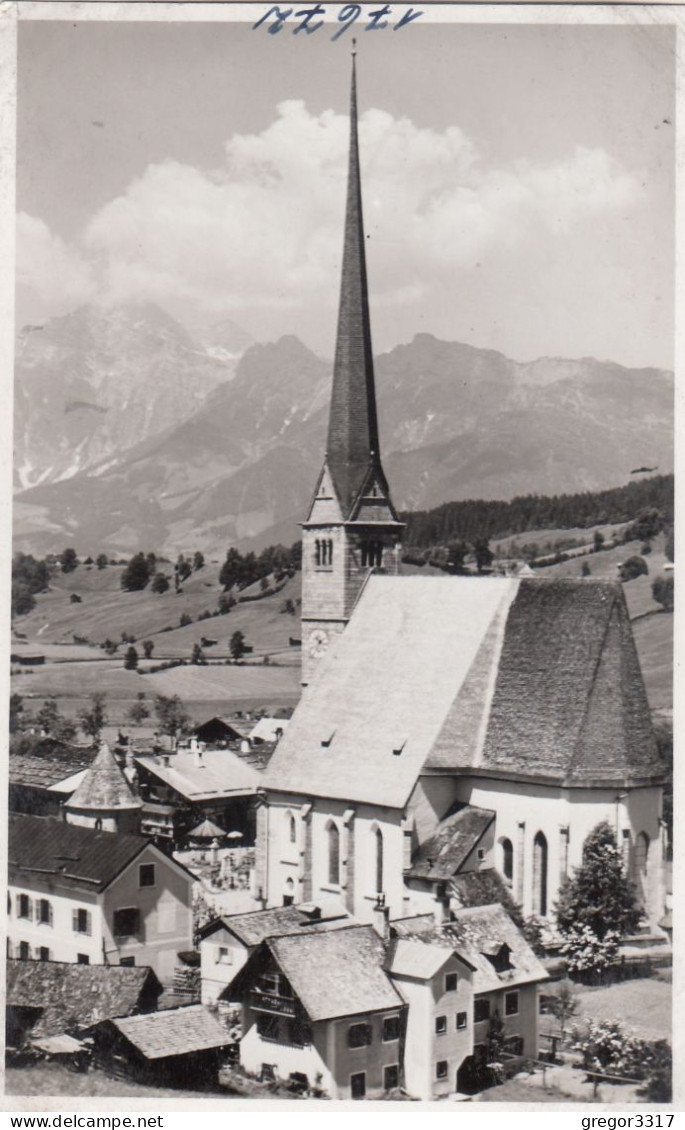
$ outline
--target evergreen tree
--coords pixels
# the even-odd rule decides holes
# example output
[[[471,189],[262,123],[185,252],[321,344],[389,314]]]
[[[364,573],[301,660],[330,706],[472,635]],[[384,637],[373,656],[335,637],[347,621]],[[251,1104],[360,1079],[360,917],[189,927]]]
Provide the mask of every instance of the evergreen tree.
[[[491,549],[487,538],[477,538],[473,544],[478,574],[482,573],[485,568],[489,568],[492,563],[494,555]]]
[[[196,571],[204,567],[205,562],[204,555],[200,551],[196,551],[193,558],[193,570]]]
[[[145,659],[150,659],[152,655],[155,646],[152,640],[147,639],[142,642],[143,649]]]
[[[124,668],[128,670],[136,670],[138,666],[138,653],[135,647],[131,646],[126,650],[124,661]]]
[[[193,646],[191,657],[191,663],[195,665],[202,665],[206,664],[204,653],[199,643],[196,642]]]
[[[156,594],[162,594],[169,590],[170,584],[168,577],[164,573],[157,572],[154,576],[152,581],[151,590]]]
[[[566,935],[588,928],[600,942],[612,931],[622,935],[635,933],[644,915],[637,905],[635,891],[624,873],[621,857],[613,831],[607,822],[602,822],[589,834],[584,843],[581,865],[561,889],[555,909],[558,926],[562,934]]]
[[[61,554],[61,567],[63,573],[69,573],[75,570],[79,564],[76,552],[73,548],[68,548]]]
[[[105,569],[108,564],[108,559],[105,554],[101,553],[96,559],[96,565],[99,570]]]
[[[229,646],[232,658],[237,661],[241,658],[245,651],[245,639],[244,635],[241,631],[237,630],[231,637]]]

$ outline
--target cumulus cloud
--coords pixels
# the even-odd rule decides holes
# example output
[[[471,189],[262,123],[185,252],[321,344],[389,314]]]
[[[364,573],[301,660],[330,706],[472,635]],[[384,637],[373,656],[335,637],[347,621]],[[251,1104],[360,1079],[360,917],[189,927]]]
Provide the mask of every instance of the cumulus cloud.
[[[260,133],[232,136],[225,145],[225,159],[220,169],[200,170],[171,160],[151,166],[120,195],[105,205],[86,226],[80,251],[66,247],[40,221],[24,218],[23,278],[38,288],[65,287],[70,295],[88,291],[93,276],[85,257],[97,266],[100,289],[115,301],[145,298],[176,309],[181,302],[205,313],[324,308],[337,302],[349,127],[347,118],[328,110],[314,116],[300,100],[280,103],[275,120]],[[630,210],[640,202],[640,177],[623,169],[602,149],[579,149],[550,164],[519,163],[493,168],[458,126],[437,131],[370,109],[360,120],[365,216],[375,303],[385,306],[431,300],[430,294],[480,258],[520,252],[541,239],[572,240],[578,228]]]
[[[16,262],[17,284],[33,295],[41,304],[45,304],[53,311],[70,309],[92,297],[94,285],[92,268],[82,253],[52,233],[45,222],[20,211],[17,216],[16,235]]]

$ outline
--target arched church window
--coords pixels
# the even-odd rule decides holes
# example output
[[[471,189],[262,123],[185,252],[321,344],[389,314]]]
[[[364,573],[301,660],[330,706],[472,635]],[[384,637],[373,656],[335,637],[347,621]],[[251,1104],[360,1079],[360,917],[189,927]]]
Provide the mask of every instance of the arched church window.
[[[283,896],[283,906],[289,906],[293,905],[294,899],[294,880],[290,877],[286,879],[285,886],[285,892]]]
[[[335,885],[339,885],[340,881],[340,836],[338,828],[336,824],[330,823],[327,828],[328,844],[328,883]]]
[[[331,539],[327,539],[325,543],[325,564],[332,565],[333,561],[333,543]]]
[[[375,541],[373,548],[373,564],[379,567],[382,565],[383,546],[381,541]]]
[[[318,566],[322,564],[321,557],[321,543],[320,539],[316,539],[315,544],[315,565]]]
[[[288,811],[285,815],[285,821],[286,841],[290,844],[295,844],[297,840],[296,822],[292,813]]]
[[[372,833],[372,838],[374,854],[375,892],[382,893],[384,889],[383,882],[383,870],[384,866],[383,853],[383,836],[380,828],[376,828]]]
[[[501,862],[501,870],[504,877],[510,884],[513,880],[513,868],[514,864],[513,853],[513,845],[510,839],[504,837],[500,840]]]
[[[546,916],[547,912],[548,864],[548,848],[546,838],[542,832],[538,832],[535,837],[533,847],[533,913],[542,916]]]
[[[96,830],[102,830],[102,819],[98,817],[95,819],[94,828]]]
[[[635,870],[637,879],[644,879],[647,874],[648,861],[650,842],[649,836],[644,832],[640,832],[636,838],[635,849]]]

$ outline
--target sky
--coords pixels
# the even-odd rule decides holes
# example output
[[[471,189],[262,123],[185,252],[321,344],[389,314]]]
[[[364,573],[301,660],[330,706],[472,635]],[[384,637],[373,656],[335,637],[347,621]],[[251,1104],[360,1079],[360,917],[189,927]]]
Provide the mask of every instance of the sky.
[[[674,129],[674,30],[663,26],[420,24],[357,36],[361,160],[374,345],[381,352],[422,332],[503,352],[520,362],[546,356],[593,356],[631,366],[673,367]],[[292,332],[325,358],[333,356],[345,201],[351,36],[270,34],[239,23],[41,22],[19,24],[17,151],[17,316],[19,324],[43,321],[87,303],[155,302],[192,329],[229,319],[263,342]]]

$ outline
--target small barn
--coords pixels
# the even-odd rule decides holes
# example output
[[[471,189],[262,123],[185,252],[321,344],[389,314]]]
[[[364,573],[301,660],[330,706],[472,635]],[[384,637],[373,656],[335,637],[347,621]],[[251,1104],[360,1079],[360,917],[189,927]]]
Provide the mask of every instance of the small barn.
[[[149,1014],[108,1019],[97,1026],[94,1032],[96,1061],[107,1070],[129,1075],[142,1081],[156,1081],[180,1087],[210,1086],[217,1083],[219,1068],[226,1059],[233,1041],[230,1034],[208,1009],[201,1005],[190,1005]]]
[[[226,717],[214,716],[196,727],[192,735],[200,742],[204,742],[208,747],[215,748],[239,742],[246,736],[246,732],[237,728],[233,720]]]

